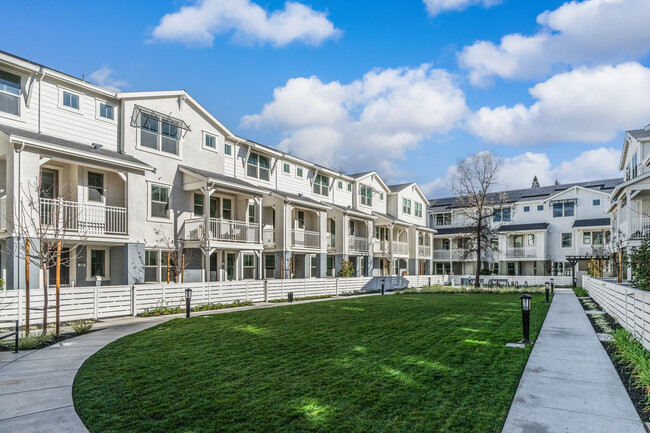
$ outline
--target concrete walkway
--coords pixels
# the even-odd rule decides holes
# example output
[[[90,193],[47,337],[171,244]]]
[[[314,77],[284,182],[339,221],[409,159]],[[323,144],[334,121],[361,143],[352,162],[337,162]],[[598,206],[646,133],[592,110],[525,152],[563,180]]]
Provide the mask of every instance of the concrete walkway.
[[[75,433],[88,432],[75,411],[72,398],[72,385],[77,372],[86,359],[106,345],[124,336],[143,330],[174,318],[184,317],[184,314],[146,318],[138,317],[126,317],[104,320],[97,323],[92,333],[69,339],[41,350],[22,351],[17,354],[9,352],[0,352],[0,432],[11,432],[30,433],[34,432],[61,433]],[[261,303],[251,306],[191,313],[193,316],[228,313],[245,310],[289,306],[285,303]],[[358,296],[297,301],[293,304],[350,299]]]
[[[502,433],[569,433],[573,432],[606,433],[647,433],[608,355],[604,349],[573,291],[567,290],[556,290],[555,296],[539,336],[535,344],[518,388]]]

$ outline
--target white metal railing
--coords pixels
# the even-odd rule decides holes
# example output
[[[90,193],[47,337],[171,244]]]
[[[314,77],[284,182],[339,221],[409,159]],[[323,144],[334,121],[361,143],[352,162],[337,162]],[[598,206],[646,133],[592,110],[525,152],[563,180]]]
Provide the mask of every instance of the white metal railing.
[[[418,255],[421,257],[430,257],[431,255],[431,249],[430,245],[419,245],[418,248]]]
[[[364,253],[368,251],[368,239],[364,237],[359,237],[350,235],[348,238],[348,250],[352,252],[364,252]]]
[[[449,259],[458,260],[463,260],[464,250],[459,249],[449,250],[438,250],[434,249],[433,252],[434,260],[451,260]],[[471,256],[466,259],[471,259]]]
[[[292,232],[292,246],[299,248],[305,248],[320,249],[320,233],[318,232],[302,230],[298,229],[294,229]]]
[[[640,239],[650,237],[650,218],[646,217],[642,218],[632,218],[630,222],[630,239]]]
[[[275,246],[275,230],[274,226],[269,228],[263,228],[262,237],[263,235],[263,245],[266,247],[271,247]]]
[[[335,236],[336,235],[329,232],[327,234],[327,246],[328,250],[334,250],[336,247]]]
[[[394,241],[393,244],[393,253],[398,254],[408,254],[408,243],[406,242],[400,242]]]
[[[385,240],[375,240],[373,243],[373,253],[376,254],[384,254],[384,255],[388,254],[389,248],[389,242]]]
[[[54,199],[40,198],[40,215],[41,223],[45,226],[50,226],[60,228],[67,231],[75,231],[82,235],[127,234],[127,212],[126,208],[67,201],[60,199]]]
[[[210,218],[210,230],[211,238],[218,241],[241,243],[259,243],[259,223],[250,223],[241,221],[216,218]]]
[[[536,248],[522,247],[507,247],[506,252],[506,257],[511,258],[536,258],[537,254]]]

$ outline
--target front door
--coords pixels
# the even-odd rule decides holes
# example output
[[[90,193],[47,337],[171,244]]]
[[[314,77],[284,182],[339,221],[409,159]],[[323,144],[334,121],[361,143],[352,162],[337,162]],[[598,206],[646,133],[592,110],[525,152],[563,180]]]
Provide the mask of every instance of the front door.
[[[219,218],[219,198],[217,197],[211,197],[210,200],[210,218]]]
[[[63,248],[61,251],[60,281],[60,286],[70,286],[70,268],[69,264],[70,258],[70,252],[68,248]],[[56,258],[53,258],[50,264],[49,269],[48,284],[52,287],[54,287],[56,283]]]
[[[234,253],[227,253],[226,256],[226,266],[227,280],[231,281],[235,279],[235,270],[236,254]]]

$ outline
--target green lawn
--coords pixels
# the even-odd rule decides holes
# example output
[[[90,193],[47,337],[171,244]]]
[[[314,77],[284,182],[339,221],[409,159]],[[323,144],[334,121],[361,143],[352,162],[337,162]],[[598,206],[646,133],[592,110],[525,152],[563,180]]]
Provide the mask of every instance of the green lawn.
[[[82,367],[75,380],[73,394],[76,410],[91,432],[203,432],[212,431],[235,432],[500,432],[531,349],[505,348],[505,343],[521,339],[521,316],[519,294],[423,294],[354,298],[175,320],[116,341],[92,356]],[[536,335],[547,310],[541,294],[532,295],[537,320]]]

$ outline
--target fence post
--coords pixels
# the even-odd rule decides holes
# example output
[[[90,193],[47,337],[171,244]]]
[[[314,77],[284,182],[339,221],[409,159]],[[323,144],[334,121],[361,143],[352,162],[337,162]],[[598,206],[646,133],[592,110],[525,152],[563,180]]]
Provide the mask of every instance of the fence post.
[[[94,311],[93,316],[94,320],[98,320],[98,314],[99,304],[98,306],[99,300],[99,286],[95,286],[94,289]]]
[[[335,278],[335,296],[339,296],[339,279],[337,278]]]
[[[266,278],[264,281],[264,302],[268,302],[268,281]]]
[[[307,297],[307,280],[306,277],[303,281],[303,297]]]
[[[249,295],[249,281],[246,281],[246,300],[248,301],[250,300]]]
[[[279,280],[281,281],[281,298],[279,299],[284,299],[284,279]]]
[[[131,289],[132,307],[132,315],[135,316],[137,315],[137,304],[136,295],[137,293],[135,289],[135,285],[131,285]]]

